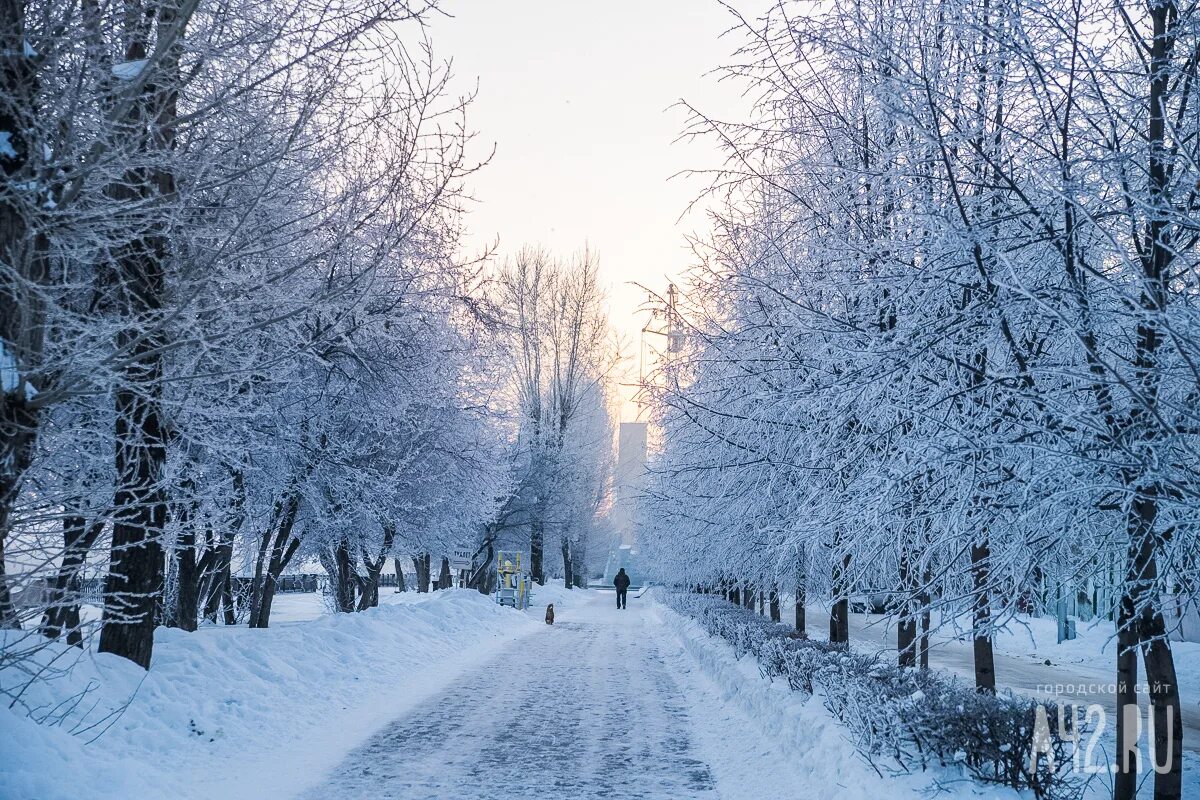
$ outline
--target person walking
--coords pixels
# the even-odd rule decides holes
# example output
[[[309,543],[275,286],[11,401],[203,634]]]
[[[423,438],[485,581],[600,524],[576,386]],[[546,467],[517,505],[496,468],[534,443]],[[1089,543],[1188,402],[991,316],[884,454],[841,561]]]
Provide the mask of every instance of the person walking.
[[[623,609],[627,607],[627,594],[629,586],[631,582],[629,577],[626,573],[624,568],[621,568],[614,579],[614,584],[617,594],[617,605],[618,609]]]

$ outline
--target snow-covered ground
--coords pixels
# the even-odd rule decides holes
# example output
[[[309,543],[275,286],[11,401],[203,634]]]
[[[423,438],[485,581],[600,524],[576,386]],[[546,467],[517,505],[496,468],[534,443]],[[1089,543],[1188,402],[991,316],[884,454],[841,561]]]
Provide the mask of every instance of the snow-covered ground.
[[[39,726],[15,711],[0,713],[0,798],[16,800],[204,798],[289,797],[304,788],[385,723],[421,704],[459,675],[486,661],[514,640],[539,629],[533,617],[497,607],[491,599],[466,589],[422,595],[385,593],[381,607],[361,614],[322,614],[319,595],[284,596],[281,619],[317,615],[303,622],[278,621],[268,630],[210,627],[191,634],[169,629],[158,630],[153,668],[147,673],[125,660],[106,655],[86,655],[65,678],[31,689],[24,701],[40,708],[92,687],[73,713],[57,727]],[[9,685],[20,677],[10,670],[0,676]],[[437,707],[425,707],[422,713],[437,714]]]
[[[674,630],[664,624],[658,605],[633,595],[627,610],[616,610],[613,592],[546,591],[538,599],[556,604],[556,623],[452,683],[429,703],[444,712],[434,717],[421,713],[404,714],[355,751],[325,781],[307,790],[303,800],[375,800],[379,798],[644,798],[648,800],[815,798],[829,795],[796,766],[797,760],[734,704],[727,703],[697,667]]]
[[[659,612],[675,630],[705,676],[715,683],[724,699],[743,708],[757,727],[782,744],[810,781],[830,788],[822,797],[841,798],[919,796],[930,794],[953,797],[1018,797],[1010,790],[971,783],[953,770],[913,775],[895,775],[882,763],[883,778],[856,756],[846,740],[846,730],[830,716],[818,699],[803,700],[782,682],[763,679],[753,657],[736,658],[729,643],[707,636],[699,626],[661,605]],[[1000,685],[1035,696],[1055,696],[1054,685],[1075,685],[1075,692],[1059,691],[1057,697],[1065,702],[1112,704],[1107,668],[1111,663],[1111,644],[1102,625],[1092,626],[1077,639],[1057,645],[1053,620],[1026,619],[1027,626],[997,637],[997,674]],[[1179,668],[1185,723],[1184,797],[1200,796],[1200,732],[1195,729],[1200,682],[1196,678],[1200,651],[1195,643],[1173,643]],[[850,614],[851,646],[860,651],[875,651],[893,660],[895,631],[886,632],[882,616]],[[930,664],[973,681],[970,643],[955,641],[948,630],[933,636]],[[816,639],[826,639],[828,610],[814,605],[807,608],[808,631]],[[1108,774],[1094,774],[1086,788],[1088,799],[1111,796]],[[1112,710],[1105,730],[1096,729],[1098,751],[1114,751]],[[1152,773],[1145,769],[1141,792],[1151,792]],[[1097,764],[1104,762],[1104,755],[1092,754]]]
[[[781,682],[763,678],[753,657],[737,658],[730,644],[707,635],[694,621],[685,618],[663,605],[654,604],[653,613],[665,631],[674,638],[685,657],[677,661],[677,668],[696,688],[696,697],[727,720],[725,737],[713,743],[716,749],[727,748],[726,762],[740,764],[743,775],[738,781],[747,791],[730,796],[752,798],[820,798],[824,800],[865,800],[869,798],[936,797],[952,800],[1003,798],[1011,800],[1024,796],[1004,787],[977,784],[953,768],[910,774],[897,774],[882,763],[877,770],[860,757],[847,738],[846,729],[834,719],[817,698],[804,699]],[[778,774],[791,783],[782,783],[773,772],[763,771],[762,754],[786,762],[788,770]]]
[[[540,797],[755,800],[876,797],[1015,798],[1012,790],[973,783],[952,768],[911,775],[882,774],[863,761],[818,699],[807,700],[759,674],[757,665],[645,594],[632,594],[628,611],[617,611],[612,591],[571,590],[553,584],[537,591],[532,608],[523,613],[497,607],[492,599],[464,589],[426,594],[384,592],[380,608],[359,614],[329,614],[319,594],[279,596],[275,624],[265,631],[210,626],[192,634],[160,629],[150,673],[113,657],[87,655],[64,680],[32,689],[24,700],[37,708],[88,689],[82,702],[56,727],[35,724],[16,711],[0,714],[0,798],[18,800],[272,797],[317,800]],[[860,615],[854,616],[859,644],[887,641]],[[934,661],[950,659],[956,645],[939,642]],[[541,624],[547,602],[556,605],[556,625]],[[1056,656],[1069,663],[1065,650],[1091,648],[1073,642]],[[16,676],[11,670],[0,675],[9,686]]]
[[[284,593],[276,596],[273,602],[271,624],[313,620],[332,612],[327,600],[321,593]],[[532,606],[544,610],[546,604],[555,603],[560,606],[577,602],[575,594],[556,581],[543,587],[538,587],[532,596]],[[438,597],[439,592],[419,593],[414,591],[398,592],[389,588],[382,588],[380,592],[380,605],[405,604],[419,604]]]

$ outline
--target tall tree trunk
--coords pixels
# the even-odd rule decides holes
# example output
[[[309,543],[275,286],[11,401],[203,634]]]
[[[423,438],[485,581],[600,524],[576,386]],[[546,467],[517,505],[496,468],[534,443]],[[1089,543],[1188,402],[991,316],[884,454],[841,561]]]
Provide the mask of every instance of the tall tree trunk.
[[[587,588],[587,570],[586,566],[587,558],[587,543],[586,536],[581,536],[580,540],[573,545],[571,549],[572,569],[573,583],[576,588]]]
[[[216,624],[219,615],[223,615],[222,621],[227,625],[236,625],[236,613],[234,607],[232,583],[232,541],[228,541],[228,550],[223,540],[215,549],[208,587],[204,595],[204,617]]]
[[[0,468],[0,628],[16,629],[20,627],[19,619],[11,597],[11,589],[6,572],[5,545],[11,530],[12,510],[17,501],[23,476],[32,462],[37,422],[36,415],[29,409],[18,406],[8,398],[0,398]]]
[[[308,478],[315,467],[315,460],[310,460],[292,482],[289,488],[275,501],[269,526],[261,539],[255,563],[255,571],[251,587],[249,628],[267,628],[276,582],[284,567],[299,544],[298,540],[293,541],[293,533],[298,515],[300,503],[299,488]]]
[[[1136,796],[1137,777],[1141,767],[1137,762],[1139,725],[1136,716],[1132,719],[1127,718],[1127,709],[1134,709],[1134,713],[1139,713],[1136,689],[1138,681],[1138,639],[1133,599],[1128,592],[1124,592],[1118,607],[1117,635],[1116,734],[1117,743],[1113,789],[1113,800],[1133,800]]]
[[[402,593],[406,591],[401,559],[398,557],[393,558],[395,573],[397,577],[396,582],[396,593]]]
[[[1178,98],[1189,97],[1194,75],[1192,50],[1184,50],[1179,65],[1173,65],[1174,49],[1182,39],[1179,27],[1189,25],[1176,0],[1148,3],[1145,12],[1154,33],[1149,43],[1138,36],[1136,44],[1147,49],[1148,102],[1145,135],[1148,157],[1145,194],[1127,198],[1127,205],[1145,214],[1144,236],[1134,257],[1141,270],[1131,392],[1134,403],[1127,417],[1118,413],[1108,386],[1100,381],[1094,390],[1120,457],[1136,451],[1142,464],[1126,469],[1121,477],[1130,496],[1124,524],[1128,541],[1125,575],[1118,610],[1118,740],[1114,798],[1128,800],[1136,791],[1136,771],[1125,755],[1135,746],[1133,730],[1125,723],[1124,709],[1135,709],[1136,665],[1133,642],[1140,644],[1150,690],[1156,761],[1171,762],[1160,771],[1155,764],[1154,800],[1179,800],[1182,786],[1182,736],[1177,677],[1162,617],[1157,554],[1166,541],[1155,529],[1158,522],[1160,486],[1145,474],[1172,460],[1166,442],[1176,434],[1168,425],[1165,430],[1161,418],[1173,416],[1157,406],[1164,371],[1157,355],[1166,335],[1162,329],[1169,298],[1168,276],[1180,250],[1172,234],[1173,217],[1191,211],[1172,195],[1171,175],[1182,174],[1186,164],[1173,130],[1168,143],[1172,93]],[[1087,293],[1076,289],[1082,311],[1087,312]],[[1104,370],[1095,366],[1094,347],[1088,351],[1094,374]]]
[[[266,581],[267,563],[275,535],[275,527],[276,521],[272,519],[272,524],[262,534],[255,562],[255,568],[251,585],[249,621],[249,627],[254,628],[258,627],[259,612],[261,608]]]
[[[51,595],[40,626],[41,633],[48,638],[56,638],[66,633],[69,644],[82,646],[82,636],[79,630],[80,620],[79,601],[76,595],[87,554],[103,530],[104,520],[94,521],[90,525],[84,517],[71,515],[63,518],[64,551],[51,590]]]
[[[544,550],[544,523],[543,516],[545,512],[544,506],[540,505],[535,510],[535,518],[531,521],[530,554],[530,573],[533,581],[539,585],[544,585],[545,581],[543,568]]]
[[[235,625],[236,615],[233,606],[232,573],[233,548],[235,539],[244,527],[246,514],[246,492],[244,472],[237,468],[230,468],[233,490],[230,515],[220,531],[212,536],[213,541],[210,545],[212,554],[211,560],[206,566],[205,589],[201,599],[204,604],[203,612],[205,617],[215,623],[220,612],[224,609],[224,624]]]
[[[159,414],[159,377],[161,373],[161,358],[146,355],[140,369],[127,371],[128,384],[117,391],[117,426],[116,471],[120,481],[116,497],[109,573],[106,580],[104,622],[98,650],[126,658],[148,670],[152,656],[156,601],[162,588],[163,560],[161,537],[166,521],[167,503],[161,477],[166,451]],[[131,388],[131,384],[141,384],[142,390]]]
[[[293,516],[276,538],[268,568],[267,577],[263,590],[256,627],[267,628],[280,576],[300,546],[300,539],[293,535],[295,517]]]
[[[329,561],[325,562],[326,556],[321,557],[333,583],[336,611],[343,613],[352,613],[355,609],[355,600],[358,587],[358,577],[352,557],[348,542],[343,538],[338,541],[328,554]]]
[[[1160,606],[1157,553],[1162,545],[1155,530],[1158,516],[1159,488],[1155,483],[1137,492],[1128,512],[1128,522],[1130,543],[1122,611],[1133,615],[1132,626],[1141,649],[1149,693],[1150,707],[1153,715],[1151,735],[1154,743],[1154,800],[1179,800],[1182,790],[1182,758],[1183,732],[1177,675],[1168,641],[1166,625]]]
[[[917,599],[920,605],[920,633],[918,643],[918,661],[920,669],[929,669],[929,639],[931,620],[931,597],[929,593],[929,586],[933,579],[931,571],[927,567],[923,576],[922,587]]]
[[[770,619],[774,622],[781,622],[781,617],[780,601],[778,588],[773,586],[770,592],[769,599]]]
[[[24,204],[10,202],[16,194],[10,189],[0,194],[0,261],[11,273],[0,269],[0,348],[16,373],[9,389],[0,387],[0,628],[18,628],[19,622],[5,569],[4,552],[23,478],[32,463],[40,419],[37,398],[26,389],[41,389],[25,376],[41,359],[46,319],[39,289],[47,281],[46,236],[32,231]],[[0,3],[0,130],[9,134],[9,152],[0,162],[8,187],[35,182],[35,161],[29,157],[37,144],[26,139],[26,132],[33,129],[37,77],[24,26],[27,3],[10,0]]]
[[[168,615],[168,624],[192,633],[197,628],[202,572],[196,556],[196,540],[193,516],[195,510],[192,501],[188,500],[178,505],[179,538],[173,554],[175,564],[176,589],[173,606]],[[183,491],[190,491],[186,484]]]
[[[848,626],[849,600],[848,572],[851,561],[851,555],[847,552],[839,559],[835,559],[832,571],[833,600],[830,617],[830,630],[829,639],[831,643],[840,644],[846,644],[849,640]]]
[[[380,521],[383,534],[381,548],[377,557],[372,558],[364,546],[361,550],[360,556],[366,569],[367,574],[362,584],[362,590],[358,610],[360,611],[379,606],[379,591],[380,579],[384,565],[388,556],[391,552],[395,538],[396,530],[394,525],[387,521]]]
[[[1167,334],[1160,330],[1167,309],[1169,273],[1180,249],[1171,234],[1171,215],[1176,213],[1170,185],[1172,173],[1183,170],[1187,157],[1178,155],[1178,141],[1167,142],[1171,93],[1187,98],[1195,72],[1193,52],[1184,49],[1178,70],[1172,65],[1173,51],[1182,37],[1178,27],[1186,26],[1177,0],[1146,3],[1153,34],[1149,49],[1149,92],[1147,108],[1148,169],[1145,240],[1149,247],[1141,253],[1142,281],[1136,337],[1134,368],[1137,402],[1128,427],[1141,438],[1145,468],[1154,469],[1169,456],[1159,450],[1162,440],[1173,432],[1161,430],[1158,419],[1163,416],[1157,402],[1164,371],[1157,354]],[[1128,474],[1126,482],[1135,492],[1127,513],[1129,555],[1125,593],[1130,596],[1149,689],[1156,757],[1154,787],[1154,800],[1177,800],[1181,797],[1183,734],[1177,676],[1162,614],[1157,552],[1166,548],[1166,535],[1157,533],[1161,489],[1157,483],[1144,484],[1144,474]],[[1175,76],[1188,64],[1188,79]]]
[[[417,587],[418,593],[428,593],[430,589],[431,575],[431,555],[427,553],[422,555],[413,556],[413,561],[416,573]]]
[[[484,542],[479,551],[475,553],[473,560],[484,552],[484,560],[474,567],[472,574],[468,581],[468,585],[473,587],[483,594],[491,594],[491,582],[495,574],[492,564],[495,557],[494,544],[494,531],[489,529]]]
[[[125,657],[148,669],[151,662],[156,601],[161,590],[163,566],[162,535],[167,519],[167,497],[162,475],[166,457],[166,435],[161,417],[164,331],[163,306],[166,289],[165,273],[169,252],[162,219],[144,220],[147,232],[121,249],[115,263],[124,325],[116,340],[125,360],[115,394],[116,428],[115,462],[117,483],[109,574],[106,583],[106,601],[99,650]],[[158,39],[156,73],[143,86],[141,98],[131,105],[126,132],[148,152],[166,154],[174,150],[179,59],[183,24],[174,1],[157,4],[156,27]],[[154,211],[158,199],[175,195],[175,179],[170,169],[132,170],[110,190],[114,199],[131,208],[141,205]],[[150,56],[148,40],[135,34],[125,51],[126,62],[144,61]]]
[[[794,622],[795,628],[798,633],[806,635],[806,589],[802,580],[798,580],[795,589],[795,604],[794,613],[795,617]]]
[[[266,628],[269,624],[269,618],[278,579],[286,565],[299,545],[299,540],[292,537],[299,510],[298,489],[288,489],[283,497],[277,500],[274,508],[270,527],[261,540],[256,560],[254,579],[251,588],[251,602],[249,628]]]
[[[916,667],[917,663],[916,643],[917,639],[917,620],[912,614],[906,611],[902,615],[897,624],[897,638],[898,666],[902,668]]]
[[[907,553],[901,552],[899,560],[899,590],[897,594],[899,605],[899,617],[896,628],[897,640],[898,666],[902,668],[916,667],[917,661],[917,618],[913,608],[913,598],[914,584],[911,567]],[[901,547],[906,546],[902,542]]]
[[[231,565],[228,561],[225,564],[224,578],[222,588],[222,603],[224,615],[224,625],[231,626],[237,624],[237,605],[238,601],[234,591],[234,588]]]
[[[569,589],[573,588],[574,583],[573,574],[573,566],[571,548],[571,544],[564,533],[561,540],[561,552],[563,561],[564,575],[564,584],[565,588]]]
[[[918,664],[918,638],[917,629],[918,623],[916,617],[906,613],[897,624],[897,634],[898,666],[902,668],[915,668]]]
[[[379,606],[379,581],[380,571],[376,570],[369,564],[365,564],[366,575],[358,581],[360,592],[356,610],[360,612]]]
[[[448,589],[453,588],[453,582],[450,568],[448,558],[442,557],[439,575],[438,584],[438,589]]]
[[[984,530],[970,548],[973,606],[972,622],[974,667],[976,692],[994,694],[996,687],[991,621],[991,614],[989,590],[990,576],[990,547],[988,535]]]

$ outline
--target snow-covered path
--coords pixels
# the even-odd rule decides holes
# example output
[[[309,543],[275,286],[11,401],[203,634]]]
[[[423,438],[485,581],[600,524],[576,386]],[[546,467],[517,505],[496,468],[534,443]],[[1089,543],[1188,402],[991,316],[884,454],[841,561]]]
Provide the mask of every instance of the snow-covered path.
[[[741,796],[745,774],[781,776],[778,754],[760,746],[755,752],[763,762],[729,765],[723,751],[722,738],[745,724],[690,674],[677,640],[671,637],[647,603],[634,601],[626,612],[608,606],[614,596],[600,594],[577,608],[561,611],[557,625],[516,642],[483,667],[465,675],[417,711],[393,721],[345,759],[323,784],[304,793],[305,800],[408,798],[527,798],[552,796],[578,798],[724,798]]]

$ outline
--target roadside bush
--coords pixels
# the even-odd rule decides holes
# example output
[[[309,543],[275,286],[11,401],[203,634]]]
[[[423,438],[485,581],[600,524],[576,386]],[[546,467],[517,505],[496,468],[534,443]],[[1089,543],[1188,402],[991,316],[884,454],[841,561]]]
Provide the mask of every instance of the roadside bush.
[[[858,751],[874,765],[882,757],[887,758],[890,768],[906,772],[956,764],[977,780],[1031,790],[1035,797],[1053,800],[1076,798],[1082,794],[1082,782],[1071,773],[1073,749],[1082,731],[1071,717],[1066,717],[1061,728],[1057,706],[1045,706],[1045,726],[1037,730],[1037,702],[1011,694],[983,695],[952,676],[889,664],[874,656],[851,652],[848,647],[793,637],[787,627],[713,595],[668,593],[659,598],[669,607],[693,620],[707,633],[731,644],[736,657],[754,656],[764,677],[784,679],[789,687],[807,698],[818,693],[828,711],[849,729],[851,739]],[[1035,735],[1040,734],[1054,758],[1030,759]]]

